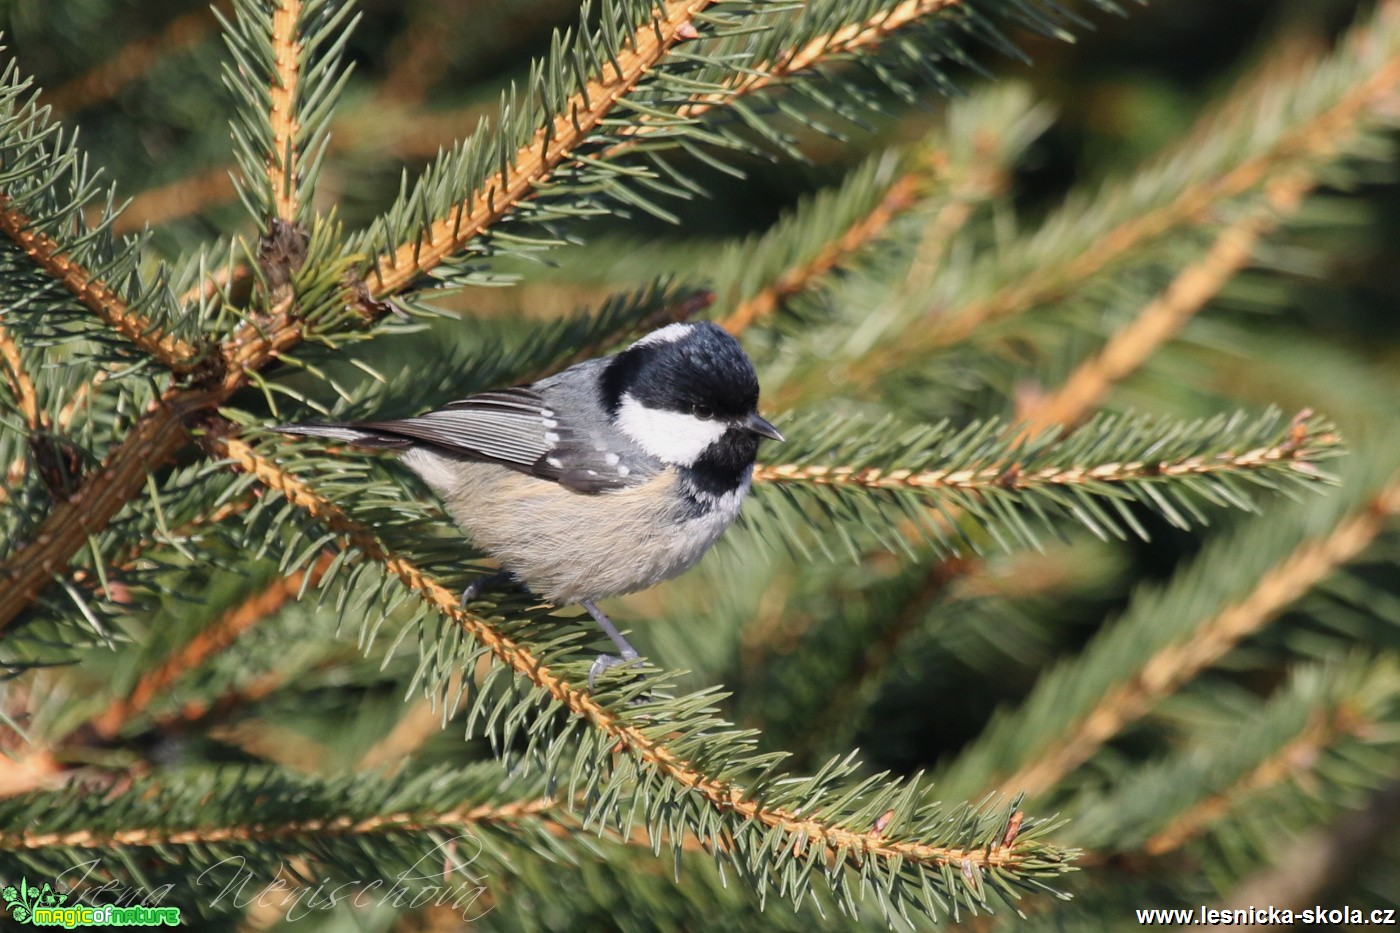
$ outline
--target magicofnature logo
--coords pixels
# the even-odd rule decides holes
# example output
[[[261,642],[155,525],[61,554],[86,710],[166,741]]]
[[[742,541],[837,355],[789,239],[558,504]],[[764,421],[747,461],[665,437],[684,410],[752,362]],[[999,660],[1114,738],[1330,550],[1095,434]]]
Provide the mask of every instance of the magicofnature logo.
[[[109,905],[90,906],[79,903],[66,905],[67,895],[53,890],[52,885],[46,881],[40,886],[32,886],[22,877],[18,886],[8,885],[0,890],[0,896],[4,902],[3,910],[8,911],[12,920],[36,926],[49,926],[70,929],[86,926],[177,926],[180,922],[180,907],[124,906]]]

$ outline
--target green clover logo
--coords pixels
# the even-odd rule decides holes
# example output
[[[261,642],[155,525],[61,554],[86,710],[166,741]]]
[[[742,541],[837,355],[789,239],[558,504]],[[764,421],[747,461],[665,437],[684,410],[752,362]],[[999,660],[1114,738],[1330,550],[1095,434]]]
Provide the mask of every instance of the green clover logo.
[[[50,883],[45,882],[42,887],[30,886],[26,879],[22,878],[18,888],[13,885],[7,885],[0,891],[0,895],[13,920],[24,922],[32,918],[35,907],[60,907],[66,902],[67,895],[54,891]]]
[[[41,890],[27,885],[27,879],[22,878],[18,889],[11,885],[4,888],[0,893],[14,920],[21,922],[27,921],[31,918],[34,907],[38,906]]]

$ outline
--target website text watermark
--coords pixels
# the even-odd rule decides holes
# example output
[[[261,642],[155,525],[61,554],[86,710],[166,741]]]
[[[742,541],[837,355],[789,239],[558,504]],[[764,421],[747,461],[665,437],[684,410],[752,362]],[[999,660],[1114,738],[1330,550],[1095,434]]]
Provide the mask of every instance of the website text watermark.
[[[1352,907],[1326,907],[1318,906],[1298,910],[1274,907],[1253,907],[1232,909],[1207,907],[1189,908],[1157,908],[1136,910],[1137,921],[1143,925],[1206,925],[1210,926],[1249,925],[1340,924],[1390,926],[1400,924],[1395,908],[1364,909]]]

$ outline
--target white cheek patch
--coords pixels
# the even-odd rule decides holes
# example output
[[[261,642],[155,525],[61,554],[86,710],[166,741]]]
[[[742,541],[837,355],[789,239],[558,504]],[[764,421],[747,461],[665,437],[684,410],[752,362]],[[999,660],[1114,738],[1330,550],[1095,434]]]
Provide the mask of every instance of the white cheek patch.
[[[700,419],[686,413],[650,408],[642,404],[629,394],[624,394],[618,410],[617,423],[620,429],[649,454],[667,463],[682,466],[692,466],[705,450],[725,433],[729,425],[721,421]]]

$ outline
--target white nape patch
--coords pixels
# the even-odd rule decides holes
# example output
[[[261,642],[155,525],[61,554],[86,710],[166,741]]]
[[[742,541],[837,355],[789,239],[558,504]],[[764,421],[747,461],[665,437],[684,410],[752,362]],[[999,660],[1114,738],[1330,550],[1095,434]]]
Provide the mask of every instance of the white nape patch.
[[[683,322],[679,322],[664,326],[646,335],[633,343],[631,347],[640,347],[664,343],[671,343],[680,341],[688,335],[695,325]]]
[[[729,427],[725,421],[699,419],[690,414],[647,407],[629,394],[624,393],[617,414],[617,426],[649,454],[669,464],[684,466],[693,465],[707,448],[721,437]]]

